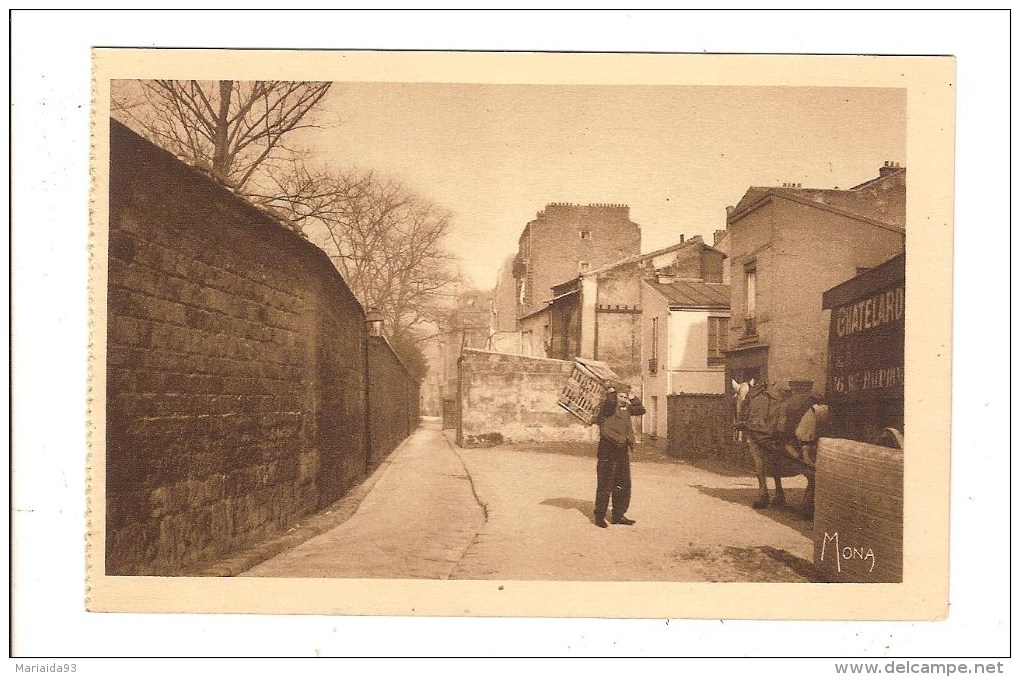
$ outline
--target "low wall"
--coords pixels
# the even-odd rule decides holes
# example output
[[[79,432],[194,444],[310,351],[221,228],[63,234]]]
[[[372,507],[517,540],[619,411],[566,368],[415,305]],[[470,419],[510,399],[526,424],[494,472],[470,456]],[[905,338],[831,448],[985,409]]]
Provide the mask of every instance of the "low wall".
[[[903,581],[903,532],[904,528],[903,477],[904,451],[844,439],[822,438],[818,442],[814,523],[814,564],[820,580],[831,583],[898,583]]]
[[[745,443],[734,442],[732,422],[733,412],[732,398],[725,395],[707,394],[681,394],[667,396],[667,454],[676,458],[693,459],[709,458],[725,462],[743,469],[753,469],[753,463]]]
[[[469,447],[548,441],[591,441],[597,439],[597,430],[584,424],[557,404],[560,392],[573,368],[573,362],[469,349],[464,349],[459,360],[459,379],[457,443]]]

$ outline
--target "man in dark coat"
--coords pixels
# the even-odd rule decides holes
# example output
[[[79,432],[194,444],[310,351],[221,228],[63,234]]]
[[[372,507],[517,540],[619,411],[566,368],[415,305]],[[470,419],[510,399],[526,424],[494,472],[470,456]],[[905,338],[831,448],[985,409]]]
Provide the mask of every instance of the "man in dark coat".
[[[646,412],[639,398],[635,397],[629,399],[625,391],[611,388],[603,403],[597,420],[600,430],[600,436],[597,452],[597,483],[594,513],[594,524],[602,529],[608,527],[606,516],[611,500],[612,506],[611,523],[623,525],[633,525],[636,520],[629,519],[625,514],[629,506],[631,494],[631,483],[629,453],[635,438],[630,417],[642,415]]]

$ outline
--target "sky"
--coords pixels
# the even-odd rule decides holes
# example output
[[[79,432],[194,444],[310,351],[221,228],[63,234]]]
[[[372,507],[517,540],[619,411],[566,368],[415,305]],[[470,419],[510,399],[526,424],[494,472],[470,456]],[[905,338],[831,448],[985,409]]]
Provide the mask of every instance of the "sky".
[[[875,177],[885,160],[906,164],[906,95],[903,89],[756,87],[516,85],[336,82],[323,106],[324,128],[305,133],[302,143],[312,149],[316,158],[332,166],[371,169],[402,180],[416,193],[453,212],[447,248],[461,259],[463,272],[478,289],[492,289],[501,263],[516,251],[520,232],[548,202],[629,204],[631,219],[642,227],[642,252],[652,251],[700,233],[711,244],[713,231],[725,227],[725,206],[737,204],[748,187],[800,183],[806,188],[846,188]]]

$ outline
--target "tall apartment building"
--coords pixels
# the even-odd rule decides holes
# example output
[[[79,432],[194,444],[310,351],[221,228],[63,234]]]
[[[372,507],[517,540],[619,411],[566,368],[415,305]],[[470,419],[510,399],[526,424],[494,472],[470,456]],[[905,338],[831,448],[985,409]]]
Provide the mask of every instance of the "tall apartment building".
[[[552,287],[584,273],[639,253],[641,244],[640,226],[629,219],[629,206],[618,204],[597,204],[581,205],[562,203],[550,203],[534,219],[526,225],[520,237],[518,252],[514,260],[513,273],[516,283],[517,317],[521,318],[542,309],[552,296]]]

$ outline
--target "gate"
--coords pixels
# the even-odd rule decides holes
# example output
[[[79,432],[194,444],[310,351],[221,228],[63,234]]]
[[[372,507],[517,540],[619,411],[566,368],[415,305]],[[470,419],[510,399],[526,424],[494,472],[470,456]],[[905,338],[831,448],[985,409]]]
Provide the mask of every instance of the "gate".
[[[733,438],[732,415],[732,399],[724,394],[678,394],[667,396],[667,455],[687,460],[714,459],[745,469],[751,467],[751,460],[745,445],[736,443]]]

